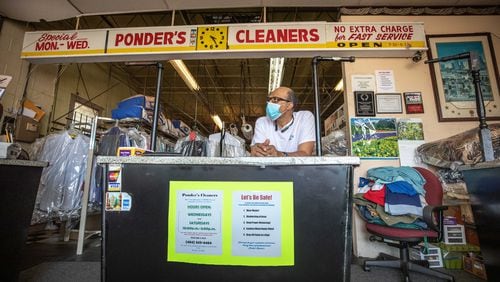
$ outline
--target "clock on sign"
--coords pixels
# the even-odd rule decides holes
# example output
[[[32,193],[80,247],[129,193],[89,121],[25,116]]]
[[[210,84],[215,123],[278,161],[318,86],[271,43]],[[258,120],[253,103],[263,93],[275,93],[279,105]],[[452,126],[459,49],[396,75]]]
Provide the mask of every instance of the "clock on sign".
[[[197,46],[197,50],[227,50],[227,30],[228,30],[227,26],[212,26],[208,27],[198,27]]]

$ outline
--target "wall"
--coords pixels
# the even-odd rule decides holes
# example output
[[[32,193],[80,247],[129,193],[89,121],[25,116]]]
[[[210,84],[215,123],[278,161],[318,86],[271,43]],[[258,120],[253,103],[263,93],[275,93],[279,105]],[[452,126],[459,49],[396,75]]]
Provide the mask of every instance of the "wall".
[[[374,70],[394,70],[397,91],[401,93],[409,91],[418,91],[422,92],[425,113],[408,115],[403,114],[377,115],[377,117],[394,117],[398,118],[409,117],[422,119],[424,127],[424,136],[426,142],[438,140],[478,126],[478,122],[438,122],[438,116],[433,91],[429,67],[421,61],[415,64],[410,58],[357,58],[355,63],[343,65],[346,79],[346,89],[347,113],[349,117],[354,117],[355,109],[350,77],[354,74],[374,74]],[[424,22],[426,35],[437,34],[491,32],[498,66],[500,55],[500,24],[500,16],[343,16],[341,22]],[[356,213],[353,224],[353,235],[354,255],[368,257],[376,257],[381,251],[398,255],[396,248],[388,247],[384,244],[368,242],[369,236],[365,230],[363,222]],[[399,160],[362,160],[361,165],[354,170],[354,187],[357,187],[359,177],[364,176],[369,168],[381,166],[399,166]]]
[[[104,109],[102,116],[111,116],[111,111],[119,101],[136,93],[131,90],[121,76],[121,71],[115,69],[109,64],[71,64],[67,65],[61,65],[61,73],[57,89],[56,100],[53,95],[51,99],[55,101],[55,106],[52,120],[66,124],[66,114],[68,113],[72,94],[77,95],[84,99],[88,100]]]
[[[25,79],[29,67],[29,63],[19,59],[21,54],[23,38],[24,38],[25,27],[22,23],[5,19],[4,20],[0,34],[0,74],[12,76],[13,78],[7,88],[4,96],[1,101],[3,105],[5,114],[14,114],[18,106],[17,104],[23,94],[26,80]]]
[[[20,59],[24,34],[27,29],[25,25],[9,19],[5,19],[0,35],[0,74],[5,74],[13,77],[2,100],[6,116],[15,116],[19,108],[25,91],[26,97],[44,110],[46,114],[41,121],[40,132],[43,135],[50,133],[49,126],[49,118],[52,111],[53,120],[59,118],[59,122],[66,124],[66,114],[69,110],[71,95],[78,93],[83,99],[90,99],[96,104],[104,109],[103,116],[111,116],[111,111],[121,99],[136,94],[129,88],[125,75],[121,70],[114,68],[109,64],[70,64],[58,65],[54,64],[40,65],[30,64],[26,61]],[[55,105],[53,110],[54,101]]]

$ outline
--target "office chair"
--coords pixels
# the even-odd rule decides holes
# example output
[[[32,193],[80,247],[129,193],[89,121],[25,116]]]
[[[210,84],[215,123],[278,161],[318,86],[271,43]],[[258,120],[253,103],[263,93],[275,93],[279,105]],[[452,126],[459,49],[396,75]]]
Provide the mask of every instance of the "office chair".
[[[366,227],[367,231],[372,234],[369,241],[379,241],[384,242],[391,246],[399,248],[400,252],[400,258],[395,260],[390,258],[395,258],[381,253],[378,260],[366,260],[363,267],[365,271],[370,271],[371,266],[395,268],[400,269],[403,275],[402,281],[410,281],[409,272],[412,271],[417,272],[447,280],[454,281],[454,277],[450,275],[428,268],[429,264],[424,260],[415,261],[409,259],[409,248],[422,242],[426,239],[440,241],[443,233],[442,215],[442,211],[448,209],[442,205],[442,198],[443,194],[441,184],[437,177],[430,171],[424,168],[416,167],[414,168],[423,176],[426,181],[424,188],[426,192],[425,198],[428,204],[423,210],[424,220],[430,228],[423,230],[396,228],[389,226],[380,225],[366,222]],[[386,242],[386,240],[397,241],[395,242]]]

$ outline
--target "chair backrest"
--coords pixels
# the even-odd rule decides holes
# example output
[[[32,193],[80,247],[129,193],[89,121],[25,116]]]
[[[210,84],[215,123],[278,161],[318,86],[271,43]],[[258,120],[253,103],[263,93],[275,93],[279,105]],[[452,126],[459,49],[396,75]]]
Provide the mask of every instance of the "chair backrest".
[[[424,178],[426,181],[424,188],[426,192],[425,199],[429,205],[437,206],[442,205],[443,192],[442,188],[441,183],[435,174],[429,170],[421,167],[414,167]]]

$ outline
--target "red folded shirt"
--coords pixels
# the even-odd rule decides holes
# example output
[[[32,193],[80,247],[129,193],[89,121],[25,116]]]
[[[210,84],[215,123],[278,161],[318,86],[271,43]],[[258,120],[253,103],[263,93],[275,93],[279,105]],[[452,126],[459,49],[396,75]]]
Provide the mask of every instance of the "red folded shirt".
[[[386,189],[385,184],[382,189],[378,190],[370,190],[366,192],[363,196],[365,199],[378,204],[379,205],[384,206],[385,204],[385,191]]]

